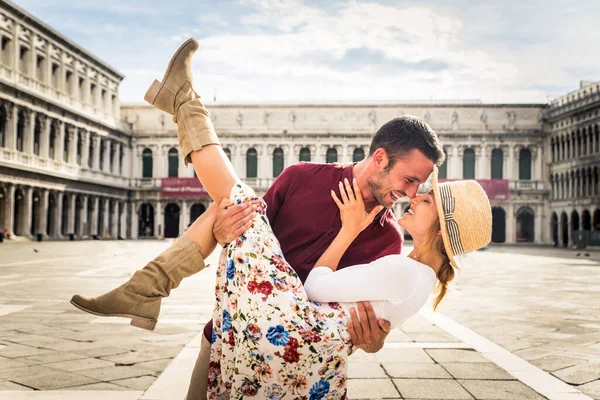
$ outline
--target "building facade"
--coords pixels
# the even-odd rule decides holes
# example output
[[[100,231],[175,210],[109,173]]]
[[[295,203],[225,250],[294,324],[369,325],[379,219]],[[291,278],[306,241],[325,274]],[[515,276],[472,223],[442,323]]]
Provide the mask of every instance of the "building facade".
[[[123,75],[9,1],[1,1],[0,6],[0,227],[13,237],[35,239],[132,238],[176,237],[210,205],[211,200],[198,184],[191,166],[186,167],[179,151],[176,128],[170,116],[147,105],[120,105],[118,91]],[[366,158],[372,136],[382,124],[405,113],[423,118],[438,133],[448,158],[440,170],[441,179],[478,179],[485,188],[501,188],[490,194],[493,217],[493,243],[532,243],[570,247],[583,242],[600,243],[600,189],[597,182],[600,159],[600,83],[584,81],[579,89],[548,104],[484,104],[479,101],[462,102],[295,104],[206,104],[224,148],[240,177],[262,195],[285,167],[300,161],[351,163]],[[400,216],[408,206],[407,200],[397,203],[395,212]]]
[[[9,2],[1,2],[0,15],[0,227],[12,236],[43,239],[106,237],[114,238],[126,236],[128,223],[126,218],[130,189],[131,142],[132,134],[129,126],[121,121],[118,91],[123,75],[18,7]]]

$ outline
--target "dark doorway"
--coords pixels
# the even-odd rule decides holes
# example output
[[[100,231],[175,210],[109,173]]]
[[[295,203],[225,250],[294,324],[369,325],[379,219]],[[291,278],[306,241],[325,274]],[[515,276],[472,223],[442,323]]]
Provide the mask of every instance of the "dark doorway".
[[[523,207],[518,211],[517,216],[517,230],[516,234],[517,238],[517,242],[534,242],[534,214],[532,210],[527,207]]]
[[[204,205],[199,203],[194,203],[196,204],[193,204],[190,210],[190,222],[192,223],[201,215],[206,211],[206,209]]]
[[[169,203],[165,208],[164,222],[165,228],[165,238],[174,238],[178,237],[179,233],[180,212],[180,208],[177,204],[173,203]]]
[[[154,209],[152,205],[148,203],[145,203],[140,206],[139,212],[138,227],[138,235],[142,237],[154,237]]]
[[[506,239],[506,214],[503,208],[499,207],[493,207],[492,210],[492,242],[497,243],[504,243]]]
[[[551,228],[553,245],[556,247],[560,246],[559,245],[559,235],[558,218],[557,214],[554,212],[551,217]]]

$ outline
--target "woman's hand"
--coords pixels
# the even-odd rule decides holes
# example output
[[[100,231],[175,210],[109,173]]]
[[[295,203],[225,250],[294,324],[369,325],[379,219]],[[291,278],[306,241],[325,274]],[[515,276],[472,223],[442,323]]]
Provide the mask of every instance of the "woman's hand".
[[[354,178],[351,187],[349,180],[344,178],[344,182],[339,182],[340,200],[332,189],[331,194],[333,199],[339,207],[342,223],[342,229],[355,237],[370,224],[378,213],[383,209],[382,205],[377,206],[369,213],[366,212],[365,207],[360,189]]]

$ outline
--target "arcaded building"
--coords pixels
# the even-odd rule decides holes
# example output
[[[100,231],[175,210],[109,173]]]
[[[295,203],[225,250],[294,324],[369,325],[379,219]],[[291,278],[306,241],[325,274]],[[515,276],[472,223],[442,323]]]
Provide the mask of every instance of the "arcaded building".
[[[15,237],[50,239],[104,237],[116,238],[127,236],[127,211],[130,190],[131,131],[128,125],[121,122],[118,92],[123,75],[110,66],[10,2],[2,2],[0,8],[0,228]]]

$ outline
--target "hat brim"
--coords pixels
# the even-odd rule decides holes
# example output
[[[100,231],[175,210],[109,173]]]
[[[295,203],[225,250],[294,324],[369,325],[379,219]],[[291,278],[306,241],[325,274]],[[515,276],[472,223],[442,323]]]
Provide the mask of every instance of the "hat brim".
[[[437,208],[440,227],[442,238],[445,250],[448,257],[452,266],[457,269],[460,268],[458,264],[455,259],[455,255],[450,244],[449,234],[446,226],[445,215],[442,204],[440,192],[438,182],[438,169],[436,165],[432,174],[432,186],[434,194],[435,203]]]

